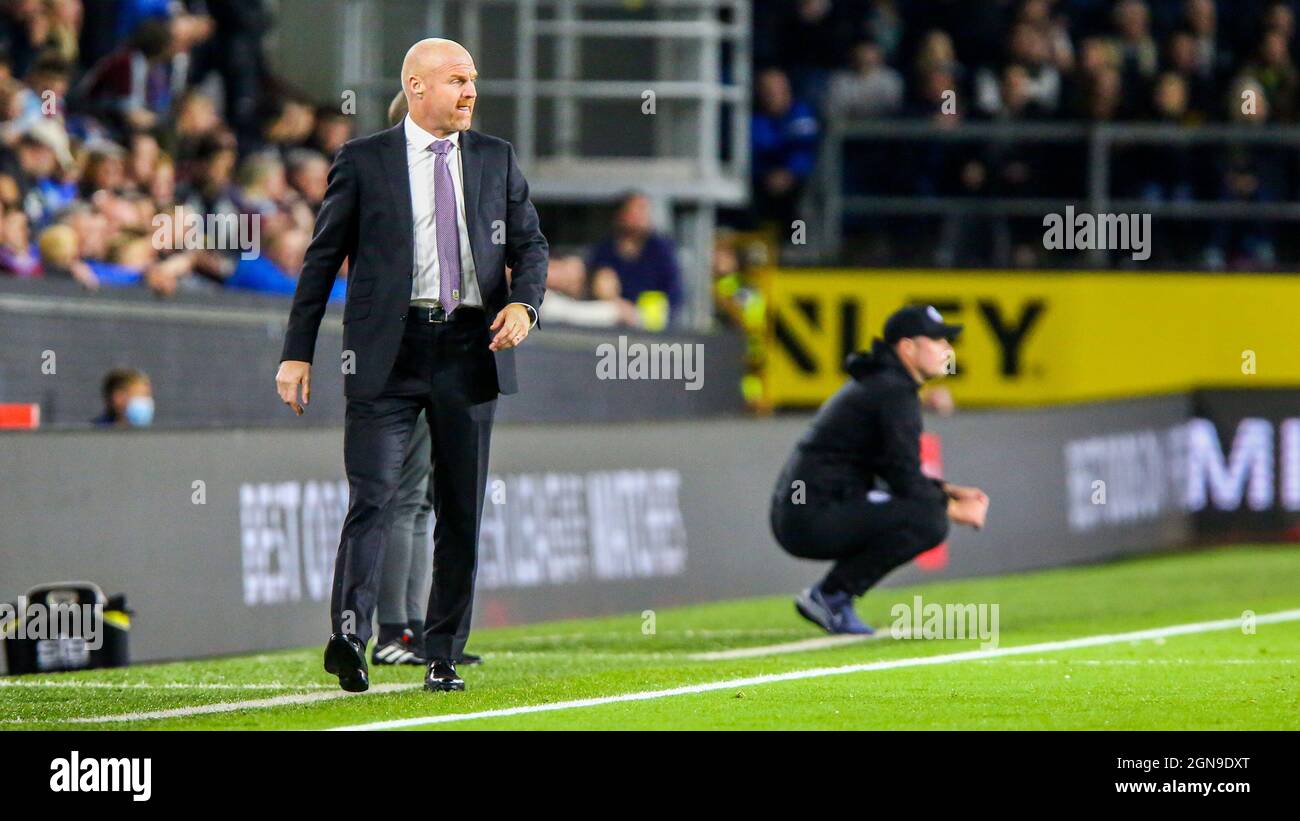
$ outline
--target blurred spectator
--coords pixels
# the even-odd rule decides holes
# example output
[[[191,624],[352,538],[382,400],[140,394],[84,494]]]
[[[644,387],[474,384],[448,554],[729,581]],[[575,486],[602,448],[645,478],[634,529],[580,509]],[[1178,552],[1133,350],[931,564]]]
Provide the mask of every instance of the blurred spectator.
[[[74,93],[74,102],[113,126],[120,136],[137,129],[151,129],[159,125],[170,109],[172,98],[171,58],[177,53],[178,44],[168,22],[151,18],[137,27],[129,40],[99,61],[84,77]]]
[[[18,182],[24,198],[24,207],[34,226],[42,227],[57,213],[74,200],[77,194],[77,185],[66,176],[72,171],[74,162],[66,133],[56,121],[47,119],[32,123],[20,136],[17,143]]]
[[[1291,57],[1287,34],[1280,28],[1263,33],[1256,58],[1244,67],[1243,75],[1254,80],[1267,98],[1272,121],[1291,124],[1296,123],[1297,105],[1297,95],[1300,91],[1300,76]]]
[[[832,76],[826,102],[827,117],[847,119],[881,117],[897,114],[901,109],[904,93],[904,83],[901,73],[884,63],[884,53],[879,45],[871,41],[860,41],[853,49],[852,71],[838,71]]]
[[[1119,0],[1114,7],[1115,47],[1120,56],[1122,74],[1126,80],[1136,81],[1151,78],[1159,68],[1159,54],[1157,46],[1150,32],[1150,12],[1144,0]]]
[[[14,128],[20,131],[42,118],[58,118],[61,123],[65,112],[64,101],[68,92],[73,65],[53,53],[47,53],[38,58],[25,77],[19,92],[18,109],[15,113]]]
[[[224,282],[228,288],[290,295],[294,293],[310,237],[307,233],[296,228],[283,231],[270,239],[260,255],[251,259],[240,259],[233,274]],[[329,299],[333,301],[344,300],[346,292],[346,278],[340,277],[335,280]]]
[[[587,327],[639,326],[640,319],[635,305],[620,296],[604,299],[591,299],[588,287],[586,265],[580,255],[553,255],[549,260],[546,284],[547,292],[540,315],[545,321]]]
[[[1124,102],[1122,76],[1118,68],[1106,67],[1089,74],[1084,89],[1084,112],[1087,118],[1096,122],[1105,122],[1119,119],[1123,111]]]
[[[937,29],[929,30],[922,40],[915,61],[915,76],[920,77],[930,76],[935,72],[942,72],[953,78],[953,84],[947,87],[955,91],[959,84],[964,84],[966,70],[958,60],[951,36],[945,31]]]
[[[315,108],[302,100],[290,98],[272,100],[265,116],[264,141],[274,147],[286,152],[290,149],[305,146],[315,131]]]
[[[798,95],[808,99],[815,108],[825,88],[830,71],[841,66],[845,60],[852,32],[847,17],[849,5],[843,2],[838,6],[830,0],[789,0],[785,5],[785,15],[779,24],[780,48],[777,59],[779,64],[787,68]]]
[[[89,203],[78,203],[61,214],[59,224],[73,233],[76,262],[70,267],[76,279],[89,287],[105,287],[128,286],[142,282],[143,269],[122,265],[112,259],[114,243],[125,244],[127,237],[122,230],[139,230],[139,217],[135,213],[123,214],[131,206],[121,200],[108,201],[108,197],[100,197],[100,209]],[[113,213],[110,219],[106,213]]]
[[[1169,70],[1182,78],[1187,94],[1187,110],[1185,120],[1188,124],[1197,124],[1216,119],[1224,107],[1217,78],[1213,72],[1207,73],[1203,71],[1199,61],[1196,36],[1188,30],[1180,29],[1170,35],[1166,49],[1166,64]]]
[[[1233,141],[1227,145],[1219,165],[1219,198],[1228,202],[1277,203],[1286,197],[1287,149],[1269,145],[1258,145]],[[1213,223],[1211,241],[1206,251],[1205,266],[1213,271],[1229,267],[1240,270],[1270,270],[1276,268],[1275,226],[1263,220],[1218,220]],[[1238,102],[1248,93],[1254,105],[1232,104],[1231,109],[1235,120],[1244,126],[1263,127],[1272,117],[1266,90],[1251,76],[1243,74],[1234,84],[1230,99]]]
[[[49,278],[71,278],[90,290],[98,290],[99,280],[79,256],[77,234],[69,227],[61,224],[52,226],[41,232],[38,243],[43,275]]]
[[[289,182],[301,195],[314,214],[323,202],[328,183],[329,162],[324,155],[310,149],[298,149],[288,153],[286,160]]]
[[[80,36],[84,14],[81,0],[46,0],[45,4],[48,14],[48,33],[46,37],[45,53],[56,58],[69,67],[77,63],[80,55]]]
[[[171,149],[187,175],[190,173],[192,165],[199,153],[202,145],[214,133],[222,129],[222,123],[218,115],[215,103],[208,95],[198,91],[189,91],[182,95],[176,107],[175,125],[171,135]]]
[[[1117,182],[1118,191],[1152,201],[1184,202],[1196,199],[1198,186],[1198,169],[1203,159],[1200,148],[1185,145],[1141,145],[1133,153],[1133,172]],[[1157,78],[1153,92],[1152,109],[1154,121],[1174,125],[1186,125],[1196,116],[1191,113],[1189,85],[1186,76],[1173,71],[1166,71]],[[1126,191],[1129,177],[1137,182],[1136,191]]]
[[[339,148],[354,136],[354,116],[343,114],[337,107],[321,106],[316,109],[314,134],[310,142],[310,147],[321,153],[328,161],[332,161]]]
[[[587,268],[595,273],[595,278],[615,276],[622,297],[635,303],[646,292],[659,292],[665,296],[674,318],[682,306],[683,296],[680,268],[674,243],[670,238],[656,231],[651,219],[649,199],[643,194],[634,191],[625,196],[620,202],[615,215],[612,234],[597,244],[591,253]],[[606,292],[596,294],[599,299],[609,298]]]
[[[144,372],[132,368],[114,368],[106,374],[101,384],[101,394],[104,405],[104,413],[92,420],[93,424],[104,427],[148,427],[152,422],[155,408],[150,379]]]
[[[904,21],[899,8],[898,0],[871,0],[863,20],[863,34],[881,48],[885,61],[896,65],[905,32]]]
[[[81,174],[80,197],[90,198],[98,191],[105,190],[117,193],[122,190],[126,182],[126,152],[118,145],[109,141],[98,141],[89,143],[84,147],[86,158],[85,165]]]
[[[1023,117],[1027,115],[1044,115],[1054,113],[1059,106],[1062,93],[1062,80],[1060,72],[1052,59],[1052,52],[1046,33],[1026,22],[1013,26],[1008,47],[1007,63],[1000,73],[988,67],[981,69],[976,76],[975,90],[978,106],[986,115]],[[1009,84],[1014,87],[1016,99],[1009,101],[1003,93]]]
[[[1222,52],[1218,40],[1218,31],[1217,10],[1214,0],[1186,0],[1185,9],[1187,27],[1194,39],[1195,45],[1195,63],[1197,71],[1202,77],[1215,77],[1220,73],[1223,67],[1231,61],[1231,56]]]
[[[263,231],[271,235],[295,226],[310,233],[314,226],[314,213],[303,197],[290,186],[284,164],[275,152],[265,151],[249,157],[241,167],[240,176],[242,207],[245,213],[256,214],[262,219]]]
[[[1075,50],[1069,28],[1069,18],[1064,14],[1054,13],[1053,0],[1025,0],[1020,7],[1017,18],[1018,23],[1028,26],[1042,37],[1047,50],[1047,62],[1064,75],[1074,70],[1075,62]]]
[[[1282,0],[1276,0],[1269,7],[1265,13],[1262,27],[1264,31],[1280,33],[1288,43],[1294,42],[1295,32],[1295,11],[1289,3]]]
[[[189,181],[178,188],[176,200],[201,214],[238,214],[240,195],[234,183],[237,154],[234,137],[228,132],[216,132],[202,138],[195,149],[196,153]]]
[[[390,102],[387,112],[388,123],[390,127],[398,124],[407,114],[409,110],[404,91],[399,91]]]
[[[753,185],[755,205],[760,218],[775,219],[786,231],[793,217],[798,197],[815,164],[820,126],[809,103],[794,99],[786,74],[778,69],[766,69],[758,75],[756,107],[751,128]]]
[[[237,2],[216,2],[207,4],[214,28],[204,44],[196,50],[192,83],[202,82],[209,72],[215,72],[221,79],[224,90],[225,116],[242,150],[252,150],[258,145],[260,134],[259,111],[263,87],[268,84],[269,76],[261,43],[272,21],[264,0],[241,0]]]
[[[30,278],[40,276],[42,270],[39,257],[33,252],[27,216],[20,208],[0,208],[0,272],[20,278]]]
[[[30,66],[47,43],[51,32],[51,20],[42,7],[42,0],[0,0],[0,47],[8,56],[13,76],[20,77],[25,76]]]

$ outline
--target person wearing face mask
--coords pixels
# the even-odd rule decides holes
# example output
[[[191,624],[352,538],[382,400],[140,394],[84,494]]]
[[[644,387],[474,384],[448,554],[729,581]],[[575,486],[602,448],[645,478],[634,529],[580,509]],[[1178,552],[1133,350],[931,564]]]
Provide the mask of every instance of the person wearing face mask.
[[[144,372],[131,368],[114,368],[107,373],[102,384],[102,393],[104,404],[104,412],[93,420],[93,424],[104,427],[147,427],[153,422],[154,404],[150,379]]]

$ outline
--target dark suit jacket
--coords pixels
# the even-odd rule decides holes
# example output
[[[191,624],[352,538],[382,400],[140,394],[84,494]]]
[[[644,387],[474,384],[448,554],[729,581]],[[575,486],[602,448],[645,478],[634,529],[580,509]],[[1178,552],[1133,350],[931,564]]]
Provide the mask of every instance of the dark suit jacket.
[[[414,275],[413,221],[404,129],[402,125],[346,143],[336,157],[296,289],[280,360],[312,361],[318,329],[335,279],[345,258],[349,261],[347,293],[343,317],[343,350],[355,352],[355,371],[345,374],[345,396],[370,399],[380,392],[394,364],[403,335]],[[460,135],[467,230],[488,324],[507,303],[522,302],[539,312],[544,290],[549,250],[511,144],[501,139],[470,130]],[[495,390],[506,394],[518,391],[513,350],[509,349],[484,357],[485,367],[495,368]],[[504,243],[493,243],[494,222],[504,227]],[[512,268],[509,282],[504,271]]]

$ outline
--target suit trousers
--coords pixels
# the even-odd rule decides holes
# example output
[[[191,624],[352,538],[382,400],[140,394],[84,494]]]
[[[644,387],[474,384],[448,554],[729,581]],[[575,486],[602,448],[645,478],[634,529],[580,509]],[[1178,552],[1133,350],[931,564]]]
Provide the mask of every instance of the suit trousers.
[[[380,627],[409,627],[418,635],[422,634],[427,602],[430,569],[428,520],[433,507],[433,497],[431,441],[426,413],[422,410],[416,421],[401,470],[392,533],[386,547],[382,566],[377,615]]]
[[[364,643],[371,637],[381,572],[399,505],[398,491],[403,465],[417,420],[423,409],[431,441],[433,513],[435,517],[432,581],[424,620],[423,647],[428,658],[460,658],[467,640],[472,610],[480,525],[486,485],[491,432],[496,405],[496,379],[488,328],[481,312],[464,305],[455,312],[456,319],[442,324],[419,321],[417,312],[409,311],[398,356],[378,396],[346,399],[343,457],[351,491],[336,561],[331,604],[332,631],[354,634]]]

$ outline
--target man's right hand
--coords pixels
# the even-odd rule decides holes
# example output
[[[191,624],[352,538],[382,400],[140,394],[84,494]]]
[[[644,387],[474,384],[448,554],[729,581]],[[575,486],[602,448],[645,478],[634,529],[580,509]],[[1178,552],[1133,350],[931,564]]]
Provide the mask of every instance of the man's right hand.
[[[948,504],[948,516],[954,522],[972,527],[978,530],[983,528],[988,508],[988,500],[987,496],[980,497],[972,496],[961,498],[950,498]]]
[[[309,403],[310,395],[310,363],[305,361],[285,360],[280,364],[276,377],[276,386],[281,399],[294,410],[297,415],[303,415],[304,407]],[[299,403],[299,386],[301,386],[301,403]]]

